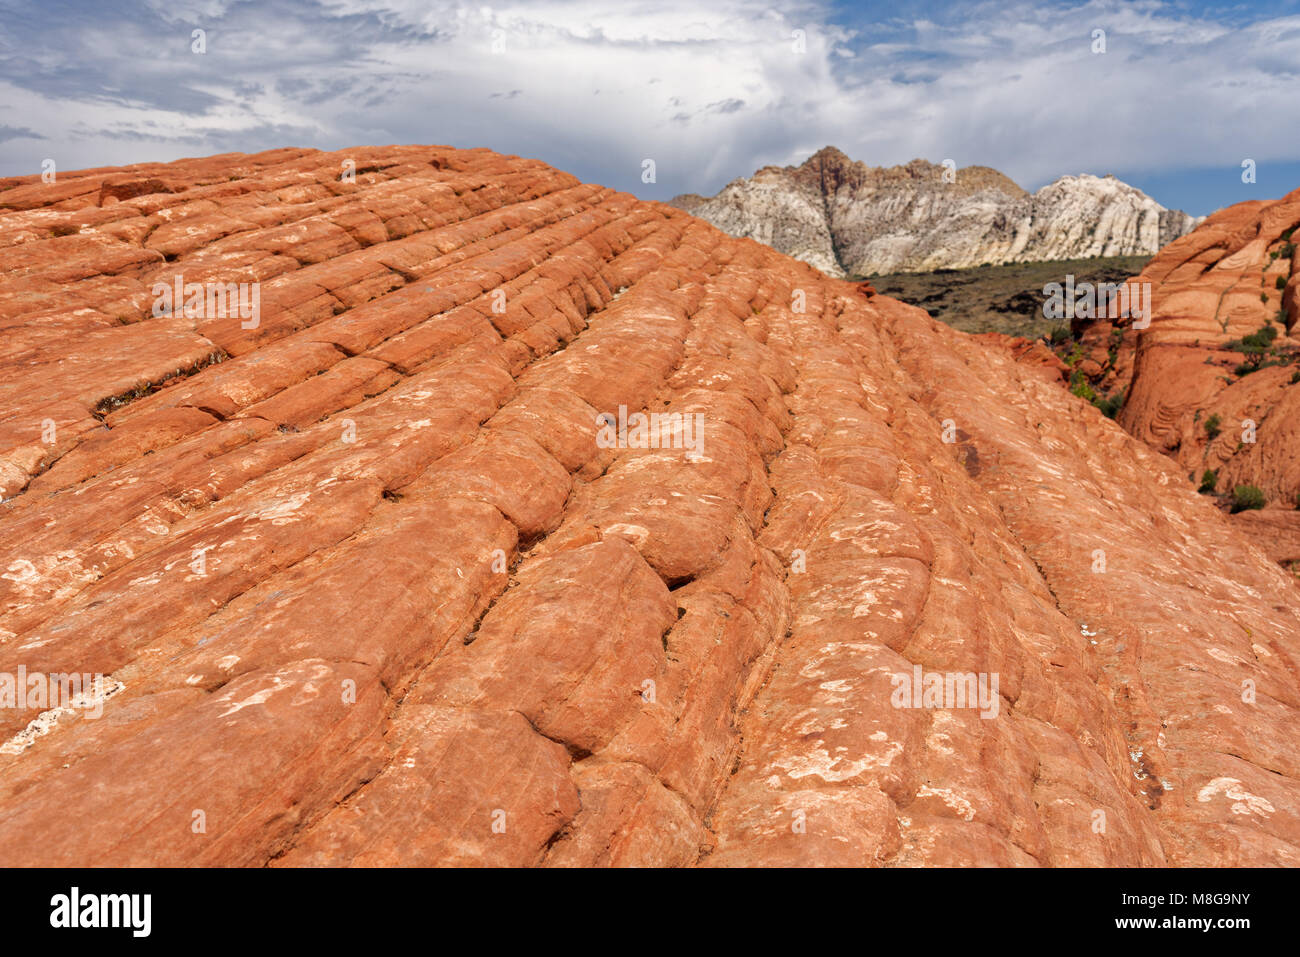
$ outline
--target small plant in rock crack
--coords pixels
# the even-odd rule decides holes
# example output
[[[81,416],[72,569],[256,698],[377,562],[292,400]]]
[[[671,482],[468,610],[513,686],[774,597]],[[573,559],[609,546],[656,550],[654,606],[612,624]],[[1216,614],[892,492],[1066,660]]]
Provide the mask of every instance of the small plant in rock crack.
[[[1239,377],[1243,377],[1249,374],[1265,368],[1289,364],[1283,359],[1271,359],[1266,361],[1256,362],[1249,361],[1244,363],[1238,364],[1234,369],[1234,374]]]
[[[1117,361],[1119,351],[1123,343],[1124,333],[1124,329],[1120,328],[1112,331],[1108,344],[1108,350],[1109,366],[1114,367]]]
[[[1204,425],[1207,436],[1212,440],[1219,435],[1221,430],[1221,417],[1217,414],[1211,414],[1205,421]]]
[[[1261,489],[1252,485],[1239,485],[1234,487],[1232,495],[1231,512],[1235,513],[1247,510],[1262,509],[1265,504],[1265,496]]]
[[[1264,355],[1277,337],[1279,332],[1270,320],[1263,325],[1255,332],[1247,335],[1238,340],[1234,340],[1224,343],[1223,349],[1241,352],[1248,355]]]
[[[1215,493],[1217,486],[1217,471],[1212,469],[1206,469],[1202,475],[1198,491],[1200,494]]]
[[[1071,329],[1069,323],[1063,323],[1054,326],[1048,331],[1047,336],[1048,343],[1053,347],[1061,346],[1071,340]]]
[[[1287,277],[1279,275],[1275,281],[1275,287],[1279,290],[1284,290],[1287,283]]]
[[[1076,369],[1071,378],[1071,393],[1090,402],[1094,402],[1097,398],[1096,393],[1084,377],[1080,371]]]
[[[1126,391],[1122,388],[1115,393],[1105,396],[1095,396],[1091,401],[1107,418],[1114,419],[1123,405],[1125,399]]]
[[[1287,364],[1288,359],[1273,345],[1279,334],[1276,326],[1271,321],[1265,323],[1260,329],[1238,340],[1230,340],[1222,345],[1225,350],[1240,352],[1246,357],[1246,361],[1237,365],[1234,370],[1236,375],[1244,376],[1265,367]],[[1274,357],[1265,361],[1266,356]]]

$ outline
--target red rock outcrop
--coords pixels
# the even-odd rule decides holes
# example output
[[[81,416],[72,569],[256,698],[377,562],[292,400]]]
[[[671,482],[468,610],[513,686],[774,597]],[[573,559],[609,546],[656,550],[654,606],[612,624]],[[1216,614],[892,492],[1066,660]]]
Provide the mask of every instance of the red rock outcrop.
[[[1217,212],[1192,233],[1164,248],[1131,283],[1149,284],[1151,308],[1148,328],[1125,316],[1077,323],[1088,356],[1090,377],[1103,392],[1125,391],[1127,400],[1117,419],[1133,434],[1181,464],[1192,482],[1224,497],[1225,508],[1237,486],[1257,486],[1268,505],[1263,514],[1240,511],[1233,518],[1280,562],[1300,562],[1300,369],[1297,292],[1300,288],[1300,189],[1277,201],[1240,203]]]
[[[1061,383],[1068,382],[1070,368],[1051,348],[1041,341],[1007,335],[998,331],[974,335],[976,340],[1006,351],[1019,362],[1038,368],[1050,381]]]
[[[0,863],[204,865],[1295,865],[1300,863],[1299,588],[1164,459],[1062,388],[1041,358],[954,332],[915,308],[857,290],[749,240],[736,240],[674,208],[578,181],[535,161],[444,147],[381,147],[330,153],[282,150],[1,183],[0,351],[0,701],[6,675],[100,674],[103,682],[70,704],[16,694],[0,711]],[[178,280],[257,290],[260,315],[156,306]]]

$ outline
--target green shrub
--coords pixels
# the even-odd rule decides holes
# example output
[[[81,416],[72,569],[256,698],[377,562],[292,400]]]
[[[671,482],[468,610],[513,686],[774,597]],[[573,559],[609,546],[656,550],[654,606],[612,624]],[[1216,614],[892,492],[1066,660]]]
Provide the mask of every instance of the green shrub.
[[[1262,292],[1260,297],[1262,303],[1267,303],[1268,300],[1268,296],[1266,292]]]
[[[1090,400],[1107,418],[1114,419],[1123,405],[1125,397],[1125,390],[1121,389],[1109,396],[1095,396]]]
[[[1279,290],[1284,290],[1287,283],[1287,277],[1280,275],[1275,279],[1275,287]]]
[[[1232,497],[1231,512],[1235,513],[1246,510],[1261,509],[1265,504],[1265,498],[1263,493],[1258,487],[1251,485],[1238,485],[1233,490]]]
[[[1255,360],[1240,364],[1234,369],[1235,374],[1241,377],[1256,371],[1267,368],[1277,366],[1283,366],[1288,364],[1284,359],[1270,359],[1265,361]]]
[[[1220,433],[1221,420],[1219,414],[1212,414],[1205,420],[1205,429],[1208,437],[1212,439],[1218,436]]]
[[[1270,322],[1266,322],[1260,329],[1237,340],[1231,340],[1223,344],[1223,349],[1239,352],[1247,357],[1246,362],[1237,366],[1234,371],[1239,376],[1245,375],[1261,367],[1264,357],[1272,349],[1272,345],[1278,335],[1278,329]],[[1266,364],[1278,364],[1274,362]]]
[[[1212,469],[1206,469],[1203,473],[1198,491],[1201,493],[1211,493],[1215,492],[1217,485],[1217,471]]]
[[[1085,379],[1079,377],[1077,381],[1073,383],[1070,389],[1071,393],[1088,401],[1093,403],[1096,398],[1096,393]]]
[[[1244,350],[1263,350],[1268,348],[1278,336],[1278,330],[1270,321],[1255,332],[1244,337],[1240,341]]]

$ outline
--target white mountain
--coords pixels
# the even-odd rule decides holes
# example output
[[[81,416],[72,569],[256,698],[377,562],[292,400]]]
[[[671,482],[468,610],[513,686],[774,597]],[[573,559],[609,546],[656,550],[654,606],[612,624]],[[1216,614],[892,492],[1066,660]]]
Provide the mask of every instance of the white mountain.
[[[734,180],[711,199],[692,194],[676,197],[671,203],[705,219],[734,236],[751,237],[835,276],[859,276],[1027,261],[1150,254],[1196,227],[1203,219],[1163,207],[1149,196],[1111,176],[1064,176],[1031,195],[997,170],[976,166],[956,169],[919,160],[891,168],[875,168],[853,161],[834,147],[825,147],[798,167],[764,167],[751,177]]]

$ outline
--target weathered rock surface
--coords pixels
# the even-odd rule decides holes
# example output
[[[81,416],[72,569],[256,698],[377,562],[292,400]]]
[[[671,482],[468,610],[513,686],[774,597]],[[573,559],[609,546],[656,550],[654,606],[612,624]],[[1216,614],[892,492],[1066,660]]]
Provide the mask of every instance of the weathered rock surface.
[[[1191,230],[1200,220],[1177,210],[1166,209],[1137,189],[1109,176],[1063,176],[1031,195],[995,169],[975,166],[961,169],[915,160],[902,167],[875,168],[853,161],[834,147],[823,148],[798,167],[764,167],[751,177],[734,180],[712,198],[689,194],[674,198],[673,204],[710,222],[734,236],[754,238],[834,276],[884,274],[1007,263],[1155,253],[1161,247]]]
[[[1127,396],[1118,420],[1134,435],[1178,461],[1191,481],[1228,498],[1238,486],[1257,486],[1268,506],[1263,512],[1237,512],[1232,519],[1277,560],[1300,568],[1300,403],[1300,337],[1297,293],[1300,289],[1300,259],[1295,234],[1300,231],[1300,189],[1278,201],[1241,203],[1217,212],[1191,234],[1163,249],[1131,283],[1150,287],[1150,326],[1138,329],[1142,320],[1120,315],[1076,320],[1075,325],[1091,363],[1090,378],[1098,390]]]
[[[1063,388],[1052,358],[1019,341],[981,341],[670,207],[583,183],[532,160],[432,146],[240,154],[0,183],[0,324],[0,702],[6,675],[103,674],[104,682],[68,707],[33,694],[0,707],[0,865],[858,865],[1300,865],[1300,588],[1163,458]],[[260,320],[203,311],[154,316],[155,283],[257,283]],[[985,677],[985,700],[901,700],[890,674]],[[642,443],[636,413],[668,414]]]

